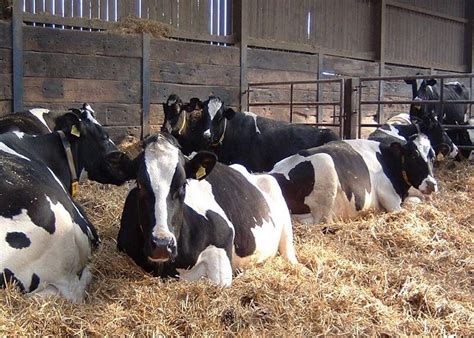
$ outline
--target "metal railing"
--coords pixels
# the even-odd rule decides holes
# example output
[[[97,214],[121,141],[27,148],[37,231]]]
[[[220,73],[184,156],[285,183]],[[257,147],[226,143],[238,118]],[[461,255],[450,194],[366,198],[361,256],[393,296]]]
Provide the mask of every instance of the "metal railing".
[[[289,107],[289,122],[294,124],[294,107],[316,107],[315,123],[303,123],[305,124],[314,125],[318,127],[331,127],[339,129],[339,133],[342,137],[343,131],[343,117],[344,95],[344,79],[339,78],[335,79],[325,79],[306,81],[263,82],[248,83],[247,91],[246,92],[248,105],[246,110],[250,110],[251,107],[265,107],[272,106]],[[276,102],[268,101],[251,102],[251,95],[257,88],[261,88],[269,90],[275,86],[288,86],[289,92],[289,99],[286,101],[280,101]],[[310,85],[312,84],[316,85],[315,92],[317,101],[300,102],[294,100],[295,87],[302,85]],[[338,84],[338,100],[332,101],[319,101],[320,97],[320,86],[327,85],[332,83]],[[323,113],[319,108],[322,106],[333,106],[332,119],[332,123],[327,123],[321,122]],[[340,107],[338,113],[336,111],[336,107]],[[282,88],[277,89],[282,90]]]

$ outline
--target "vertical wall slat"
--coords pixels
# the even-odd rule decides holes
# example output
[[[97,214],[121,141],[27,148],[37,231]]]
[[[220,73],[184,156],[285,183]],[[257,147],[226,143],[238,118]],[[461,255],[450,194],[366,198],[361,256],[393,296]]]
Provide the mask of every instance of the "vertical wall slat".
[[[110,13],[108,13],[108,2],[105,0],[100,0],[100,6],[99,8],[99,3],[97,7],[100,9],[100,19],[105,20],[107,19],[107,15],[109,14],[109,19],[110,17]],[[97,1],[99,0],[95,0]]]
[[[25,0],[25,12],[32,13],[33,13],[34,3],[35,0]]]
[[[64,16],[67,17],[71,17],[73,16],[72,9],[72,0],[64,0]]]
[[[147,0],[142,0],[142,3],[140,17],[144,19],[148,19],[148,13],[149,1]]]
[[[55,14],[58,15],[62,16],[63,14],[63,1],[61,0],[55,0]]]
[[[108,7],[109,21],[115,21],[116,5],[115,0],[108,0]],[[107,1],[105,0],[101,0],[101,2],[103,1]]]
[[[81,10],[81,1],[83,0],[73,0],[73,16],[76,17],[81,17],[80,8]]]
[[[90,3],[90,9],[91,7],[90,16],[92,18],[99,18],[99,0],[91,0]],[[105,0],[101,0],[104,1],[105,3]]]
[[[35,11],[36,13],[40,12],[44,12],[43,0],[35,0]]]
[[[12,68],[13,76],[12,74],[13,86],[12,90],[13,98],[13,110],[17,112],[23,110],[23,94],[24,90],[23,83],[23,77],[24,73],[23,68],[23,29],[22,10],[20,1],[16,1],[13,5],[12,32]]]

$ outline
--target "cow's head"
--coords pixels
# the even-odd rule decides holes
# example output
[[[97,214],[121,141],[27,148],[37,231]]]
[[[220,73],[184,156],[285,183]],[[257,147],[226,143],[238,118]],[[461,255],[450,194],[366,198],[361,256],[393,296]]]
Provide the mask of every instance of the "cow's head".
[[[162,128],[162,132],[168,132],[176,138],[181,146],[181,149],[184,154],[189,154],[194,151],[198,151],[206,148],[208,144],[209,138],[204,135],[205,130],[209,130],[210,121],[207,116],[203,113],[203,103],[197,98],[191,98],[189,103],[184,103],[178,96],[173,94],[168,98],[167,102],[163,105],[165,114],[165,120]]]
[[[64,131],[70,141],[71,145],[76,143],[75,152],[76,169],[79,175],[83,169],[86,171],[89,178],[100,183],[120,185],[133,176],[131,169],[131,160],[127,155],[119,150],[109,137],[106,131],[95,118],[94,113],[88,104],[84,104],[83,109],[73,109],[56,120],[56,129]]]
[[[420,101],[439,100],[439,95],[438,90],[435,86],[437,82],[435,79],[421,80],[410,79],[405,81],[408,84],[412,84],[412,90],[413,100]],[[436,104],[422,103],[415,103],[410,105],[410,116],[412,119],[424,119],[433,116],[438,118],[437,113],[439,109],[437,109]]]
[[[206,113],[210,119],[210,127],[209,132],[210,144],[213,146],[217,146],[221,144],[225,138],[225,134],[227,130],[227,126],[228,120],[230,120],[235,116],[235,112],[232,108],[224,107],[224,103],[220,99],[216,97],[210,97],[208,101],[206,101],[205,108]]]
[[[429,116],[417,123],[419,131],[427,135],[434,150],[438,157],[448,156],[449,158],[453,158],[458,154],[458,149],[451,139],[444,130],[440,122],[432,116]]]
[[[410,139],[405,145],[395,142],[390,145],[392,151],[400,161],[401,165],[402,175],[406,183],[416,188],[426,195],[437,191],[437,182],[434,177],[433,172],[433,162],[435,158],[435,154],[432,148],[429,140],[427,136],[421,133],[413,136]]]
[[[216,158],[214,154],[207,152],[199,152],[191,159],[187,159],[181,152],[175,139],[168,134],[159,134],[148,138],[145,142],[145,149],[137,160],[137,185],[138,191],[139,223],[145,239],[144,254],[151,262],[165,262],[174,258],[178,253],[177,241],[179,237],[183,220],[183,211],[187,179],[203,179],[210,173],[216,162]]]

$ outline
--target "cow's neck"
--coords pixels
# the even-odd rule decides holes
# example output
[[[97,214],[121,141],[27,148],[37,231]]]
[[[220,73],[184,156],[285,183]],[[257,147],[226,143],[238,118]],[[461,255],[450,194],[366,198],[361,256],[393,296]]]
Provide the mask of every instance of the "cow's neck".
[[[40,146],[35,148],[35,154],[49,167],[62,183],[67,190],[71,191],[72,176],[70,171],[65,149],[58,133],[56,132],[32,139],[35,143],[39,137],[41,139]],[[78,163],[78,141],[74,141],[70,143],[71,151],[75,165],[76,177],[80,171],[80,163]]]
[[[397,193],[403,201],[408,195],[408,191],[411,186],[411,184],[407,175],[406,170],[404,163],[404,158],[402,154],[400,158],[390,150],[390,146],[380,144],[381,155],[377,154],[378,158],[381,163],[384,174],[388,177]]]

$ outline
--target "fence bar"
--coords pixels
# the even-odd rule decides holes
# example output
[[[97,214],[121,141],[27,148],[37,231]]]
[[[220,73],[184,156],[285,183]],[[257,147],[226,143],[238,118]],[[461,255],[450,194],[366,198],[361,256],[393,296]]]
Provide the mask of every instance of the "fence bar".
[[[147,33],[143,33],[142,38],[142,122],[142,139],[150,134],[150,82],[150,35]]]
[[[22,24],[23,26],[22,17],[22,1],[15,1],[13,9],[12,26],[12,54],[13,76],[13,111],[17,112],[23,110],[23,96],[24,92],[23,81],[23,35]]]
[[[292,105],[295,106],[302,106],[311,107],[320,105],[323,106],[339,106],[342,104],[339,102],[293,102]],[[248,106],[288,106],[289,102],[262,102],[260,103],[249,103]]]
[[[307,84],[328,83],[336,83],[341,81],[341,79],[321,79],[319,80],[296,81],[291,81],[291,83],[295,85],[302,84]],[[260,82],[256,83],[249,83],[249,86],[254,87],[258,87],[276,85],[288,84],[288,82]]]
[[[289,102],[290,106],[290,123],[292,123],[293,119],[293,90],[294,86],[293,88],[293,82],[290,86],[290,104]]]
[[[465,74],[458,73],[460,74],[442,75],[431,75],[403,76],[395,76],[373,77],[366,77],[360,78],[361,83],[362,82],[374,81],[385,80],[395,80],[416,79],[431,79],[433,78],[438,79],[445,78],[443,79],[464,78],[468,78],[473,76],[473,73],[463,73]]]
[[[366,101],[362,101],[359,103],[365,105],[386,104],[438,104],[442,104],[441,100],[421,100],[417,101],[411,100],[400,100],[386,101],[372,100],[368,100]],[[453,103],[462,104],[474,104],[474,100],[450,100],[448,101],[443,102],[445,103],[449,103],[449,104]]]

